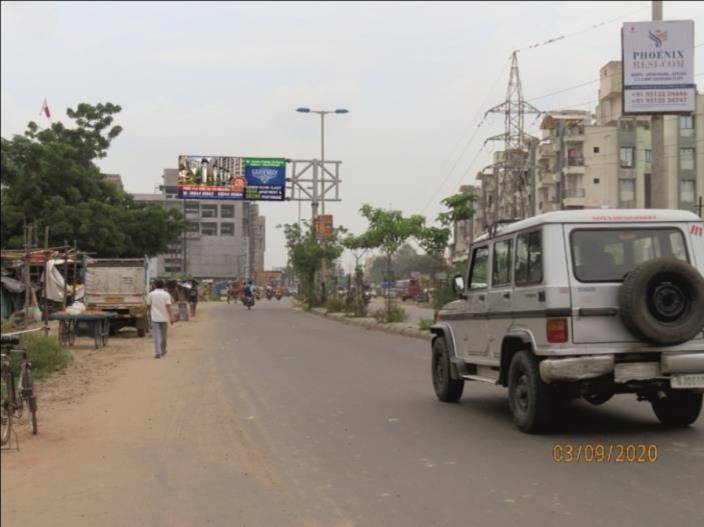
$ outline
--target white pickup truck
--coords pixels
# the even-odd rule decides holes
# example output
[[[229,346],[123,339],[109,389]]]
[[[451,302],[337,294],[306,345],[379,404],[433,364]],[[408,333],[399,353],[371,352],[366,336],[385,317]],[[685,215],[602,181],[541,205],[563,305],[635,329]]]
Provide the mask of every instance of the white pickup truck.
[[[148,262],[144,259],[89,259],[86,266],[85,287],[86,285],[85,300],[87,309],[117,312],[119,317],[111,319],[110,333],[115,333],[125,327],[135,327],[140,337],[144,336],[149,325],[146,301],[149,286],[148,277]]]

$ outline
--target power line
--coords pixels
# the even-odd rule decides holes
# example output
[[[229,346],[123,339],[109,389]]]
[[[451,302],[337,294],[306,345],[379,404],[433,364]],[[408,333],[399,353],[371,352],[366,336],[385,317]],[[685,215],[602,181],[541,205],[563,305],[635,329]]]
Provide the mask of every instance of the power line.
[[[554,37],[542,42],[538,42],[522,48],[517,49],[517,51],[524,51],[529,49],[533,49],[546,46],[584,33],[592,30],[597,29],[618,21],[627,16],[648,10],[650,8],[640,8],[640,9],[626,13],[614,18],[600,23],[594,24],[587,28],[571,33]]]

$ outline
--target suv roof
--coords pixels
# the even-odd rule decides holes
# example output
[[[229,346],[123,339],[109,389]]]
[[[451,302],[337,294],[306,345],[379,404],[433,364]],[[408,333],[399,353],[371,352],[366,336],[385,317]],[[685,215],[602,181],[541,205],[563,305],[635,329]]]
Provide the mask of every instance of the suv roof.
[[[536,226],[546,224],[579,223],[642,223],[665,222],[699,222],[703,220],[692,212],[682,210],[664,209],[581,209],[579,210],[556,211],[546,213],[511,223],[498,225],[493,237],[486,232],[476,239],[475,243],[494,237],[522,230]]]

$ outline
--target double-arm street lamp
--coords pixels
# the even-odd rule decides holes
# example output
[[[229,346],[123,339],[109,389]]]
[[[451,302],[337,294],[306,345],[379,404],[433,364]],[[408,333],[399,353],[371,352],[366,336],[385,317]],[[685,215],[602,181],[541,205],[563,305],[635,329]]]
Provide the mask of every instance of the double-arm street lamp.
[[[325,169],[324,165],[325,157],[325,142],[324,138],[325,128],[325,116],[328,114],[345,114],[350,112],[346,109],[326,110],[312,110],[306,107],[300,107],[295,111],[302,113],[314,113],[320,115],[321,129],[321,185],[322,191],[319,195],[324,196],[325,188]],[[325,201],[323,196],[322,200],[322,214],[325,214]]]

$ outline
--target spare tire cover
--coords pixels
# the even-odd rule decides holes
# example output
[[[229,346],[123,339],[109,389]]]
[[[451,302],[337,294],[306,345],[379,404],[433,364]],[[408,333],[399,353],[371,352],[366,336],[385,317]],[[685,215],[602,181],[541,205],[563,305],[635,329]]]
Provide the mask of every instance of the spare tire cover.
[[[659,345],[673,345],[685,342],[695,337],[704,327],[704,278],[690,263],[671,257],[663,257],[643,263],[628,274],[619,290],[618,299],[621,317],[627,328],[636,336],[648,342]]]

